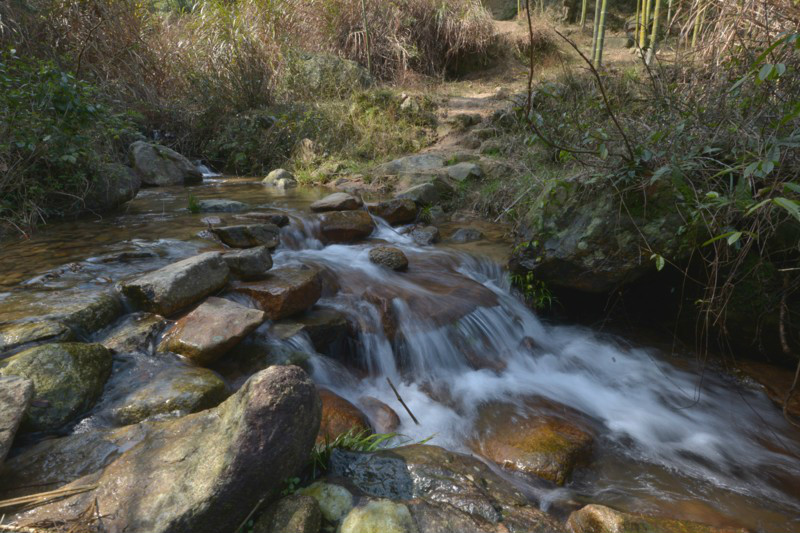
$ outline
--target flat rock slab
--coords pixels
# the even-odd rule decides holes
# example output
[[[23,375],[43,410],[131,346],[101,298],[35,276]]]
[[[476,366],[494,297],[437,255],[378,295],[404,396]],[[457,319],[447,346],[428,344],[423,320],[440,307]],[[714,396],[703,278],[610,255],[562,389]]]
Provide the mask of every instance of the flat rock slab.
[[[136,306],[154,313],[167,316],[189,306],[225,286],[228,280],[229,268],[219,252],[208,252],[183,260],[142,276],[132,281],[122,283],[120,287],[122,293],[130,299]]]
[[[290,221],[288,216],[280,213],[260,212],[249,212],[244,214],[234,215],[234,218],[240,220],[254,220],[271,223],[279,227],[284,227],[288,225]]]
[[[0,377],[0,466],[6,457],[13,443],[14,437],[33,396],[33,382],[27,379],[15,376]]]
[[[100,344],[58,343],[39,346],[24,351],[12,357],[0,362],[0,376],[21,376],[30,380],[34,383],[35,397],[20,426],[22,432],[55,430],[89,409],[99,397],[110,374],[112,363],[112,354]]]
[[[258,247],[226,253],[223,257],[232,273],[241,279],[248,280],[255,280],[263,278],[267,271],[271,269],[273,264],[272,258],[268,246],[260,246]]]
[[[361,200],[349,194],[341,192],[331,194],[320,200],[314,202],[310,205],[310,209],[314,212],[343,211],[359,209],[364,204]]]
[[[281,268],[271,270],[265,280],[257,282],[240,282],[233,285],[233,291],[248,296],[264,311],[270,320],[277,320],[297,314],[311,308],[321,296],[322,284],[319,273],[316,269],[308,268]]]
[[[112,533],[146,532],[151,533],[215,533],[235,531],[259,501],[269,502],[274,499],[286,479],[297,474],[307,462],[319,426],[320,406],[314,385],[300,368],[275,366],[256,374],[233,396],[216,408],[170,421],[144,423],[137,426],[144,434],[112,462],[99,471],[76,480],[64,488],[97,485],[96,489],[10,517],[5,519],[23,527],[45,520],[68,520],[78,518],[90,505],[97,504],[105,532]]]
[[[237,201],[225,199],[208,199],[199,201],[198,204],[199,211],[205,213],[231,213],[241,211],[247,208],[247,204]]]
[[[320,215],[320,229],[324,243],[349,243],[361,240],[370,236],[375,228],[375,224],[369,213],[362,210],[355,211],[344,211],[330,212]]]
[[[64,324],[56,321],[45,320],[45,321],[28,322],[12,324],[0,328],[0,354],[10,354],[26,346],[37,343],[66,341],[73,340],[74,336],[70,328]]]
[[[271,249],[277,247],[280,242],[280,228],[273,224],[251,224],[249,225],[239,225],[214,228],[211,231],[225,244],[233,248],[249,248],[263,245]]]
[[[156,338],[167,325],[167,321],[159,315],[143,312],[138,312],[127,316],[117,324],[105,331],[98,341],[109,349],[117,353],[128,353],[137,352],[150,354],[154,351]]]
[[[159,347],[159,351],[169,351],[182,355],[198,365],[208,365],[223,355],[265,320],[266,316],[262,311],[246,307],[231,301],[210,296],[206,301],[176,323],[166,334]]]
[[[376,204],[368,205],[368,209],[370,213],[385,220],[389,225],[406,224],[416,221],[419,209],[415,202],[410,199],[394,199]]]

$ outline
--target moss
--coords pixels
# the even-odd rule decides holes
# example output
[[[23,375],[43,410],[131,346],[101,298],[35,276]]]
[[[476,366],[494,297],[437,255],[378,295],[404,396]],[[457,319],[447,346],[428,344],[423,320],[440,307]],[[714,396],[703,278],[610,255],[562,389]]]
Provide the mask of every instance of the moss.
[[[299,491],[299,493],[309,496],[315,499],[318,503],[323,516],[329,522],[336,523],[342,519],[353,507],[353,496],[348,490],[340,486],[321,482],[317,482]]]

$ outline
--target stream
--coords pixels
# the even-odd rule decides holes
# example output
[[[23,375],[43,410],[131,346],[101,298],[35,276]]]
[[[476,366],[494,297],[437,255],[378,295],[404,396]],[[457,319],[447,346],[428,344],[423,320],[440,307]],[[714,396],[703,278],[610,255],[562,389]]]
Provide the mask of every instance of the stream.
[[[600,503],[624,510],[777,533],[800,530],[800,433],[785,422],[779,409],[757,388],[746,387],[729,375],[698,367],[694,354],[669,354],[584,327],[543,322],[514,294],[503,266],[512,245],[499,226],[476,222],[442,224],[443,244],[423,247],[382,220],[369,240],[354,245],[322,245],[308,205],[331,191],[301,188],[282,192],[248,179],[214,178],[197,187],[145,189],[119,213],[105,218],[51,223],[26,241],[3,243],[0,259],[0,323],[49,313],[90,293],[111,288],[116,282],[220,246],[204,234],[204,217],[214,216],[236,224],[230,214],[191,214],[187,209],[189,192],[199,199],[226,198],[289,215],[291,223],[282,230],[282,243],[272,255],[276,267],[306,264],[323,270],[326,288],[316,306],[343,311],[357,327],[357,341],[346,359],[312,354],[309,363],[314,381],[358,405],[363,396],[376,397],[397,411],[402,423],[398,431],[410,442],[424,441],[471,455],[492,416],[523,417],[555,404],[595,437],[590,465],[577,469],[564,487],[500,471],[541,507],[562,515],[587,503]],[[381,240],[403,250],[411,265],[407,272],[394,272],[369,262],[368,250]],[[446,237],[454,228],[478,227],[487,238],[467,245],[448,244]],[[388,301],[396,322],[395,343],[388,338],[377,301]],[[309,338],[298,335],[275,343],[293,351],[315,352]],[[109,425],[102,415],[103,400],[73,431]],[[388,377],[420,424],[413,423],[387,382]],[[124,386],[134,389],[148,378],[145,371]],[[247,377],[225,376],[233,388]],[[127,260],[111,260],[124,252]],[[255,334],[269,335],[263,326]]]

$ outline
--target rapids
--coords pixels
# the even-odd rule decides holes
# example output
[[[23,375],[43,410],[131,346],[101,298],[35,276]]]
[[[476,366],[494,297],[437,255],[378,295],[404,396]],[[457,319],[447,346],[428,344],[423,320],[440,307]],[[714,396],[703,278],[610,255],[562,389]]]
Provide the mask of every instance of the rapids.
[[[251,181],[212,179],[191,191],[200,198],[224,197],[284,211],[292,218],[273,257],[276,267],[311,263],[324,271],[328,288],[317,305],[346,312],[360,332],[347,361],[312,355],[312,379],[356,403],[365,395],[376,397],[396,410],[403,424],[399,430],[409,442],[423,440],[468,454],[480,404],[501,401],[528,410],[526,399],[540,396],[582,412],[595,434],[594,461],[562,489],[511,474],[505,474],[543,507],[562,513],[589,502],[603,503],[626,510],[648,512],[720,525],[735,525],[771,532],[800,530],[800,433],[785,422],[779,410],[760,389],[747,387],[723,373],[699,367],[692,354],[669,354],[579,326],[544,323],[514,295],[496,252],[510,247],[497,228],[484,229],[494,243],[421,247],[381,220],[369,241],[353,245],[322,245],[306,206],[323,193],[301,189],[281,195]],[[229,218],[229,214],[195,215],[185,210],[186,192],[182,189],[146,189],[125,212],[105,220],[86,220],[53,224],[27,242],[3,244],[0,271],[0,322],[47,312],[61,300],[78,298],[82,292],[102,289],[126,277],[156,268],[216,245],[197,236],[203,228],[202,216]],[[409,272],[398,273],[373,265],[367,251],[379,240],[403,249],[411,264]],[[387,337],[374,296],[377,292],[389,303],[398,328],[394,343]],[[298,335],[282,342],[292,349],[314,352],[309,339]],[[420,423],[414,425],[385,379],[389,377]],[[124,250],[141,252],[141,257],[122,262],[105,259]]]

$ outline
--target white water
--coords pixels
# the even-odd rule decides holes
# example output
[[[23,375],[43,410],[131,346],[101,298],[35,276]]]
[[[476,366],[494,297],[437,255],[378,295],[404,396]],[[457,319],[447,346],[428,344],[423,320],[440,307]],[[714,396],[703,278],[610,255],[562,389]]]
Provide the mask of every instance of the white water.
[[[370,263],[367,246],[324,246],[312,235],[316,228],[294,225],[286,230],[290,249],[279,250],[274,259],[278,266],[299,262],[316,264],[335,274],[343,286],[338,294],[319,303],[345,311],[362,326],[358,356],[370,377],[360,380],[339,364],[322,357],[314,358],[314,380],[356,403],[365,395],[377,397],[394,408],[404,422],[399,431],[414,441],[433,436],[432,443],[465,452],[479,404],[496,400],[520,404],[524,397],[542,396],[581,411],[595,422],[596,439],[631,468],[625,474],[634,491],[658,498],[667,498],[645,472],[655,466],[661,478],[675,478],[670,490],[677,491],[689,480],[686,497],[707,494],[711,503],[722,494],[740,494],[755,501],[762,500],[800,516],[799,496],[790,492],[769,473],[778,472],[790,480],[800,479],[798,439],[763,393],[743,388],[719,375],[678,369],[650,349],[626,346],[616,339],[600,336],[585,328],[545,325],[512,294],[506,276],[496,264],[454,251],[418,247],[383,222],[373,238],[383,239],[403,249],[412,263],[408,273],[394,273]],[[396,354],[383,332],[376,307],[359,295],[369,285],[399,288],[406,297],[432,297],[440,301],[443,310],[454,301],[430,291],[414,274],[420,272],[433,276],[462,276],[465,283],[478,282],[498,298],[488,306],[478,306],[455,324],[436,327],[436,313],[415,313],[407,301],[397,297],[392,303],[405,342]],[[475,369],[465,354],[469,350],[506,367],[501,370]],[[414,425],[387,385],[388,376],[422,425]],[[447,392],[448,401],[440,404],[423,391],[426,387]],[[536,341],[533,350],[520,346],[526,337]],[[608,488],[597,486],[591,490],[597,494]]]

